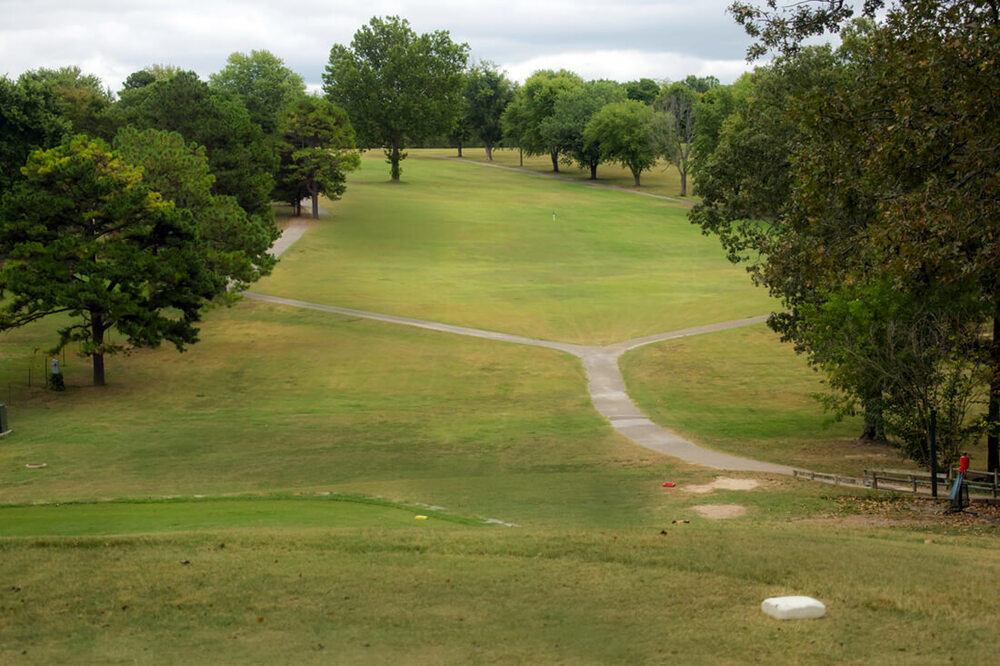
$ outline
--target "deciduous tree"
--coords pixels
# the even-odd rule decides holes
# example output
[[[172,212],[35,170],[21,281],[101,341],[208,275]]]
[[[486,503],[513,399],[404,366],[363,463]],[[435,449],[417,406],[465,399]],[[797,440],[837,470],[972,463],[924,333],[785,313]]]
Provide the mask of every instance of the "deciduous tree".
[[[623,101],[625,97],[624,89],[617,83],[612,81],[601,80],[587,82],[563,91],[557,96],[552,115],[544,120],[541,125],[541,132],[551,146],[556,147],[566,161],[576,162],[580,167],[589,169],[591,181],[597,179],[597,167],[605,157],[602,153],[599,142],[588,142],[584,137],[584,130],[592,117],[608,104]]]
[[[145,86],[123,92],[115,110],[125,124],[130,124],[142,129],[156,129],[178,132],[188,141],[205,147],[215,180],[212,191],[216,194],[234,197],[249,214],[267,218],[272,215],[270,205],[278,159],[273,147],[264,141],[260,126],[252,122],[243,103],[228,93],[212,89],[193,72],[181,72]]]
[[[662,149],[657,142],[656,122],[653,110],[647,105],[633,99],[606,105],[591,118],[584,131],[584,137],[588,144],[599,146],[604,159],[619,162],[633,173],[635,186],[639,187],[641,173],[656,164]]]
[[[534,73],[518,91],[515,99],[507,113],[512,116],[504,121],[510,136],[523,151],[530,155],[550,155],[554,173],[559,171],[560,146],[555,143],[552,137],[546,135],[543,130],[543,123],[554,114],[556,101],[561,94],[582,84],[582,79],[574,73],[564,70],[541,70]]]
[[[209,77],[209,82],[212,87],[232,93],[242,101],[248,111],[251,121],[260,125],[266,135],[272,135],[276,130],[280,114],[291,102],[305,94],[305,85],[301,77],[286,66],[282,60],[267,50],[253,50],[248,54],[236,52],[229,55],[226,67]]]
[[[384,147],[391,170],[391,181],[398,182],[401,175],[400,161],[405,158],[405,146],[424,137],[448,134],[461,110],[462,73],[466,64],[468,48],[467,44],[455,44],[446,30],[416,35],[408,21],[397,16],[390,16],[382,19],[376,17],[356,32],[350,46],[334,45],[323,78],[327,98],[347,110],[362,147]]]
[[[499,71],[493,63],[484,61],[478,63],[467,72],[464,93],[466,119],[473,132],[482,140],[488,161],[492,161],[492,150],[502,139],[504,135],[502,120],[503,113],[514,97],[514,86],[507,78],[504,72]]]

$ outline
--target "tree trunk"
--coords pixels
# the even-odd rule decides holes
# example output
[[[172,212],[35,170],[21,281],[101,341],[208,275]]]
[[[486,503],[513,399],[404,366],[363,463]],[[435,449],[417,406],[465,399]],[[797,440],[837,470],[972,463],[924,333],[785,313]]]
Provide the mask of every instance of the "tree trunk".
[[[559,173],[558,155],[558,151],[552,151],[550,154],[552,162],[553,168],[553,173]]]
[[[318,190],[311,192],[312,212],[312,219],[319,219],[318,194]]]
[[[460,158],[464,157],[463,156],[463,147],[461,139],[460,141],[459,139],[457,148],[458,154],[456,155]]]
[[[400,149],[398,145],[394,144],[390,153],[391,177],[392,182],[399,182],[401,173],[400,164],[401,155],[400,154]]]
[[[686,178],[687,174],[686,171],[680,171],[681,189],[680,196],[686,196]]]
[[[485,146],[485,150],[487,161],[493,161],[492,152],[492,145],[488,143],[485,143],[484,146]]]
[[[996,298],[993,325],[993,336],[990,348],[991,377],[989,399],[988,418],[990,423],[987,441],[987,470],[993,472],[1000,469],[1000,426],[998,422],[1000,418],[1000,297]]]
[[[640,187],[640,172],[633,172],[634,178],[634,186],[636,187]]]
[[[105,329],[102,315],[94,314],[91,320],[91,336],[96,350],[92,357],[93,379],[93,386],[105,386],[105,373],[103,345]]]
[[[590,180],[597,180],[597,166],[599,166],[595,163],[590,165]]]
[[[300,199],[295,202],[294,207],[293,205],[295,217],[301,217],[301,199]]]
[[[861,442],[882,443],[886,442],[882,418],[881,411],[870,407],[865,409],[863,432],[860,438]]]

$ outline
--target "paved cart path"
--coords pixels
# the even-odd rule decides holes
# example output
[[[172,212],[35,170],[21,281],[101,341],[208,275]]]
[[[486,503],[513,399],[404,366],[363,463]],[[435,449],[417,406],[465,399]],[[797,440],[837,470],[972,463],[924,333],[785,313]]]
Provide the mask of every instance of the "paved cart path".
[[[590,346],[565,343],[360,310],[255,293],[246,291],[245,298],[287,306],[310,309],[447,333],[554,349],[582,359],[588,379],[588,390],[595,407],[617,431],[641,446],[695,464],[722,470],[765,472],[792,475],[794,468],[740,457],[703,448],[654,423],[642,413],[628,395],[618,361],[622,354],[637,347],[662,341],[760,323],[766,320],[766,316],[755,317],[690,328],[628,340],[604,346]],[[304,220],[294,220],[271,250],[278,256],[300,237],[309,226]]]

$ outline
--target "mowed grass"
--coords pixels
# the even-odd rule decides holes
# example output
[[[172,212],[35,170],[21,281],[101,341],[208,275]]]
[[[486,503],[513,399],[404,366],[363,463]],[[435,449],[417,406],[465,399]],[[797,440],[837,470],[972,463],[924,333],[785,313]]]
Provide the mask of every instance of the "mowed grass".
[[[686,218],[687,208],[659,200],[428,157],[414,151],[404,165],[403,183],[391,184],[381,156],[367,153],[360,171],[350,175],[347,193],[283,258],[283,269],[253,287],[255,292],[568,342],[604,344],[644,335],[768,313],[774,306],[763,290],[752,287],[741,268],[728,264],[717,241],[703,236]]]
[[[674,165],[661,159],[657,165],[641,174],[639,188],[635,188],[631,171],[617,163],[605,163],[598,166],[597,181],[590,181],[590,168],[582,169],[576,165],[560,162],[559,173],[553,173],[549,155],[523,156],[523,164],[517,149],[503,148],[494,149],[492,162],[487,161],[484,148],[464,148],[462,159],[505,167],[524,169],[542,175],[601,185],[606,185],[674,198],[694,203],[701,200],[692,194],[693,178],[688,174],[686,197],[680,197],[680,174]],[[426,149],[414,152],[420,155],[431,155],[457,159],[457,149]]]
[[[850,417],[838,422],[815,397],[827,393],[821,377],[788,344],[784,344],[764,323],[747,327],[668,341],[630,351],[619,361],[631,396],[651,419],[708,447],[746,457],[815,470],[860,477],[864,469],[915,467],[890,446],[857,443],[863,427],[860,417]]]
[[[429,332],[317,312],[245,301],[230,309],[211,311],[199,343],[180,355],[169,349],[141,351],[109,363],[109,387],[87,387],[89,368],[78,360],[72,364],[66,393],[39,392],[27,403],[10,407],[12,435],[0,446],[0,501],[17,502],[299,491],[348,491],[444,506],[459,513],[501,518],[504,511],[520,514],[518,520],[590,521],[597,514],[612,522],[632,512],[638,502],[628,488],[610,479],[631,476],[658,458],[617,435],[591,407],[580,362],[558,352]],[[555,491],[568,501],[561,508],[538,501]],[[41,470],[24,467],[34,461],[47,463]]]

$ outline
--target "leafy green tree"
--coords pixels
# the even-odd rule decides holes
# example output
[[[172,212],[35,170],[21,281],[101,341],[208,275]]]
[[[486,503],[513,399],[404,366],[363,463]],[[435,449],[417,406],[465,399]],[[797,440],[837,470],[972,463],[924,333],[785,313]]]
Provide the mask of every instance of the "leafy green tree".
[[[305,94],[305,85],[301,77],[284,65],[282,60],[266,50],[252,50],[249,55],[237,51],[229,55],[226,67],[209,77],[209,82],[212,87],[232,93],[244,103],[252,122],[260,125],[266,135],[272,135],[276,130],[279,116],[292,101]]]
[[[752,87],[752,79],[749,73],[740,77],[734,84],[713,87],[699,97],[694,107],[694,133],[689,170],[695,179],[694,190],[698,190],[698,177],[697,170],[700,163],[704,162],[701,157],[708,158],[717,149],[724,122],[746,104],[746,98]]]
[[[62,113],[60,100],[52,88],[31,77],[22,77],[16,81],[0,76],[0,195],[23,177],[21,171],[30,153],[35,150],[49,148],[59,144],[72,132],[71,122]]]
[[[92,358],[94,385],[105,385],[104,356],[122,348],[107,337],[113,328],[132,346],[155,346],[167,339],[180,349],[197,341],[197,328],[202,304],[222,289],[217,277],[206,269],[191,216],[144,185],[140,168],[127,164],[103,142],[79,136],[58,147],[32,153],[24,170],[25,178],[5,195],[0,206],[0,255],[5,260],[0,271],[0,289],[6,297],[0,310],[0,329],[9,329],[58,313],[68,313],[72,321],[60,330],[58,348],[79,340],[82,352]]]
[[[357,31],[349,47],[334,44],[323,78],[327,99],[347,110],[362,147],[384,147],[394,183],[399,181],[405,146],[427,136],[448,134],[461,110],[462,75],[467,59],[468,45],[453,43],[447,30],[417,35],[411,28],[408,21],[397,16],[390,16],[384,19],[373,17],[368,24]]]
[[[146,70],[138,70],[127,77],[123,84],[123,91],[134,90],[134,89],[141,88],[156,82],[157,78],[153,73]]]
[[[828,367],[843,337],[831,331],[831,344],[823,344],[803,318],[802,309],[821,305],[831,289],[841,285],[845,276],[837,273],[848,259],[838,254],[820,266],[815,260],[816,247],[812,242],[836,233],[829,229],[822,234],[804,233],[789,224],[795,180],[795,153],[804,142],[803,130],[792,111],[801,100],[818,97],[837,85],[844,73],[838,70],[836,55],[827,47],[804,49],[793,58],[779,58],[771,66],[759,69],[748,79],[751,87],[745,94],[746,101],[722,123],[715,150],[696,152],[693,166],[702,202],[694,207],[689,217],[707,233],[717,234],[733,262],[745,262],[754,282],[766,286],[789,310],[772,315],[769,325],[808,356],[814,365]],[[854,382],[841,381],[837,386],[856,397],[866,417],[862,439],[883,440],[881,379],[860,367],[852,373],[840,372]],[[857,204],[852,215],[856,220],[866,214]],[[850,248],[850,243],[837,244],[838,249]]]
[[[656,109],[665,115],[669,130],[664,137],[665,157],[674,164],[680,174],[681,186],[680,196],[687,196],[687,177],[690,167],[690,159],[695,137],[696,117],[694,109],[700,94],[685,83],[674,83],[664,89],[654,104]]]
[[[688,75],[681,83],[685,85],[695,92],[700,94],[705,93],[714,88],[719,86],[720,82],[717,77],[711,76],[703,77],[699,77],[695,75]]]
[[[502,118],[504,112],[513,99],[515,87],[509,79],[490,62],[482,61],[467,71],[464,93],[464,104],[466,122],[483,143],[488,161],[492,161],[492,149],[502,140],[504,133]]]
[[[583,83],[579,76],[566,70],[541,70],[534,73],[518,91],[515,100],[507,112],[512,116],[503,121],[509,135],[522,150],[529,155],[540,155],[547,154],[551,157],[554,173],[559,171],[560,147],[543,131],[543,123],[554,114],[556,101],[559,95]]]
[[[652,79],[648,78],[642,78],[638,80],[628,82],[623,85],[627,98],[652,105],[660,91],[660,85]]]
[[[40,68],[22,75],[21,79],[31,79],[52,90],[60,102],[61,114],[70,121],[73,133],[108,138],[116,131],[108,113],[113,101],[113,96],[97,76],[84,74],[79,67],[70,66],[57,69]]]
[[[762,254],[763,276],[777,286],[782,279],[790,284],[781,288],[786,295],[798,291],[821,306],[835,295],[833,285],[890,283],[903,303],[926,304],[929,286],[949,291],[951,297],[934,301],[936,322],[963,322],[972,326],[993,318],[993,340],[964,336],[958,323],[949,324],[947,339],[960,341],[954,348],[923,344],[934,368],[985,362],[991,395],[988,423],[996,429],[1000,393],[1000,242],[992,230],[1000,216],[1000,157],[994,148],[1000,141],[1000,101],[997,94],[996,63],[1000,41],[1000,17],[995,3],[906,0],[890,6],[883,16],[846,32],[840,56],[847,63],[846,73],[799,97],[790,108],[797,127],[791,160],[791,187],[777,228],[785,231]],[[796,43],[801,35],[829,27],[832,14],[805,16],[796,12],[783,25],[768,23],[776,32],[755,34],[792,54],[807,52]],[[997,438],[994,430],[988,441],[988,468],[998,467]],[[928,423],[918,410],[909,411],[918,428],[926,433]],[[951,316],[961,304],[962,317]]]
[[[241,291],[271,271],[277,260],[268,252],[279,234],[272,218],[246,214],[234,197],[213,194],[214,178],[204,148],[193,143],[186,143],[179,133],[160,130],[138,130],[132,126],[119,131],[114,142],[115,151],[128,163],[143,168],[143,183],[179,208],[190,214],[196,226],[207,268],[217,276],[219,285],[228,285],[228,294]]]
[[[115,110],[123,124],[130,124],[142,129],[156,129],[178,132],[188,141],[204,146],[215,180],[212,191],[216,194],[235,197],[242,208],[250,214],[267,218],[271,216],[271,195],[278,166],[276,150],[265,141],[260,126],[252,122],[243,103],[228,93],[212,89],[192,72],[180,72],[168,78],[158,80],[152,84],[122,92]]]
[[[597,180],[597,167],[604,158],[599,143],[585,141],[584,131],[591,118],[607,104],[623,101],[625,97],[624,89],[614,81],[599,80],[587,82],[564,91],[557,96],[552,115],[541,122],[541,132],[550,146],[555,146],[566,160],[576,162],[580,167],[590,169],[590,180]]]
[[[281,151],[282,165],[280,181],[287,190],[308,194],[311,198],[313,219],[319,218],[318,198],[321,194],[332,200],[340,199],[346,188],[346,173],[359,167],[360,160],[354,149],[354,133],[347,112],[323,98],[303,97],[286,108],[280,120],[279,129],[282,139]],[[301,201],[301,196],[296,195],[297,201]]]
[[[584,139],[589,144],[599,146],[601,154],[606,160],[617,161],[632,172],[635,186],[640,187],[640,174],[655,165],[662,150],[657,141],[656,121],[653,110],[649,106],[634,100],[627,100],[606,105],[591,118],[584,129]]]

